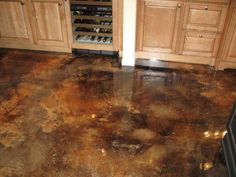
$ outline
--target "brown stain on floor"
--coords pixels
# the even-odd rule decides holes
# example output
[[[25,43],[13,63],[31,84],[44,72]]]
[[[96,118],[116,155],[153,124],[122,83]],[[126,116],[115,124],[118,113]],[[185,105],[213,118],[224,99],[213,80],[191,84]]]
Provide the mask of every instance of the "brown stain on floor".
[[[9,50],[1,50],[0,55],[0,144],[0,177],[7,177],[223,177],[227,176],[226,168],[219,159],[220,143],[231,108],[236,96],[236,70],[217,71],[216,77],[203,66],[195,70],[195,66],[173,69],[135,68],[134,72],[121,68],[117,68],[114,59],[108,57],[90,56],[83,56],[77,57],[67,54],[62,54]],[[212,168],[208,169],[202,168],[208,164],[213,164]]]

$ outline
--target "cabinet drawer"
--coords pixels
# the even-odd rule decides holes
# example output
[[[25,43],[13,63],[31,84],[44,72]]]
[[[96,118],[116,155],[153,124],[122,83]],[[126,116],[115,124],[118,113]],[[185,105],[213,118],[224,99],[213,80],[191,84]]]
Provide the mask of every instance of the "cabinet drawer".
[[[223,5],[205,4],[201,3],[203,4],[188,3],[187,5],[186,3],[184,22],[184,28],[188,29],[201,30],[220,32],[223,30],[224,22],[226,17],[227,11],[227,6]]]
[[[180,53],[186,55],[200,56],[207,57],[215,57],[219,44],[220,35],[214,33],[188,32],[184,31],[182,34],[181,41]]]

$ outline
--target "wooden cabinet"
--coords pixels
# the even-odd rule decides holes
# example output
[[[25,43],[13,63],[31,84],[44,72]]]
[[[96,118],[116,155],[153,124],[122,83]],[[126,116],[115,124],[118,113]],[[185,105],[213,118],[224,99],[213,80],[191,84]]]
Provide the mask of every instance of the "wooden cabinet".
[[[227,44],[225,51],[224,56],[225,54],[225,61],[232,62],[236,62],[236,8],[234,8],[232,16],[231,21],[230,27],[228,35],[228,40],[226,46]]]
[[[162,52],[170,53],[174,53],[176,49],[176,44],[179,26],[181,9],[182,9],[182,3],[175,1],[159,1],[141,0],[139,6],[138,27],[137,46],[137,50],[143,51]]]
[[[225,33],[221,47],[220,53],[219,55],[219,59],[217,63],[218,66],[216,67],[219,69],[231,68],[235,68],[236,70],[236,7],[232,7],[234,8],[230,9],[227,26],[225,32]]]
[[[0,0],[0,47],[25,49],[42,50],[52,51],[71,52],[72,48],[99,50],[106,50],[117,51],[122,48],[122,25],[123,1],[117,0],[101,0],[97,1],[85,0],[36,0]],[[70,10],[74,3],[75,5],[73,10]],[[74,34],[79,34],[73,37],[72,29]],[[84,37],[81,42],[81,35]],[[71,19],[73,23],[73,29],[72,26]]]
[[[220,40],[219,35],[215,33],[211,33],[196,31],[186,31],[182,33],[181,50],[181,54],[186,55],[193,55],[207,57],[214,57],[216,56]]]
[[[68,14],[69,12],[68,7],[69,1],[64,2],[64,0],[0,0],[0,47],[12,48],[27,49],[40,50],[55,51],[70,52],[67,30],[68,26],[66,22],[66,9]]]
[[[227,5],[218,4],[202,3],[185,3],[185,10],[183,24],[183,31],[181,37],[180,54],[187,55],[202,57],[209,57],[204,60],[209,60],[209,64],[213,64],[212,62],[215,58],[217,54],[224,25],[227,13]]]
[[[18,47],[20,48],[23,46],[29,46],[32,42],[32,37],[29,22],[29,15],[27,10],[27,6],[24,1],[16,0],[1,0],[0,3],[0,45],[5,47],[6,46]]]
[[[186,3],[184,22],[184,28],[188,29],[197,30],[203,30],[216,32],[220,32],[223,30],[225,18],[226,18],[227,10],[227,6],[221,5],[208,4],[188,3],[187,5]]]
[[[52,46],[63,47],[68,46],[67,32],[66,27],[65,13],[64,2],[61,0],[32,0],[31,2],[32,6],[31,15],[32,13],[31,23],[35,41],[37,45],[48,46]]]
[[[233,62],[235,62],[236,64],[236,28],[234,28],[234,30],[232,40],[230,43],[229,48],[228,55],[226,59],[226,61]]]
[[[136,57],[139,58],[155,59],[159,60],[172,61],[213,65],[217,55],[227,14],[228,4],[227,0],[218,1],[214,0],[200,1],[202,0],[194,1],[173,1],[151,0],[140,0],[138,8],[137,29],[137,44]]]

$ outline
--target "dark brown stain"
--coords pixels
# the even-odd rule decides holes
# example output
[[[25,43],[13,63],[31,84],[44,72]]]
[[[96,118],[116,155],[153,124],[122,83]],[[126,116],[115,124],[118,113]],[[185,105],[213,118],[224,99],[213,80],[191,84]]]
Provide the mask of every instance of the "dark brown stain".
[[[236,98],[236,70],[217,71],[215,78],[213,72],[209,72],[208,68],[203,66],[169,69],[146,67],[137,67],[133,73],[125,68],[119,68],[119,61],[112,58],[88,55],[74,56],[67,54],[10,50],[0,50],[0,167],[0,177],[54,177],[58,176],[75,177],[222,177],[227,176],[227,170],[220,157],[220,143],[232,105]],[[203,168],[205,164],[213,165],[209,169]]]

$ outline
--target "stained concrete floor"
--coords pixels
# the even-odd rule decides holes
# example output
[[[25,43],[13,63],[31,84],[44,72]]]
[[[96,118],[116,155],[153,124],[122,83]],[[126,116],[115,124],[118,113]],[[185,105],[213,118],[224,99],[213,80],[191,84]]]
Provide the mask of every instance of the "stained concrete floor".
[[[117,64],[112,58],[92,57],[85,56],[77,57],[67,54],[63,54],[6,50],[0,50],[0,57],[0,177],[7,177],[227,177],[227,171],[220,157],[220,143],[231,108],[236,96],[236,70],[218,71],[214,80],[213,74],[205,67],[189,66],[183,69],[169,69],[137,68],[133,71],[128,68],[113,67]]]

